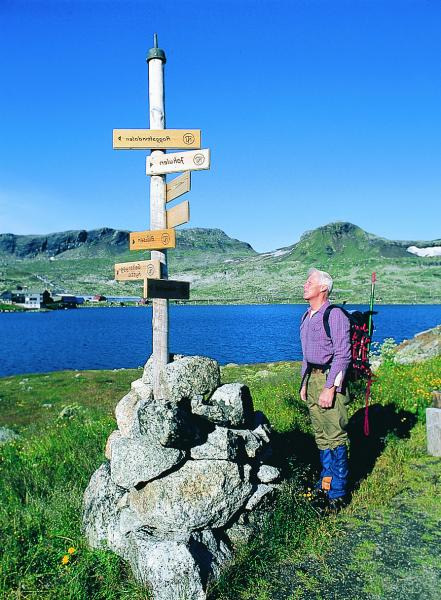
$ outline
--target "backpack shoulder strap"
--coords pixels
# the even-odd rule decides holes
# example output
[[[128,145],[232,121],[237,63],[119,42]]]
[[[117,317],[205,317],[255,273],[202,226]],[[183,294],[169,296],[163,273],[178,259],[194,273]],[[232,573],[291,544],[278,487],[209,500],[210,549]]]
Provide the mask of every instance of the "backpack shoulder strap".
[[[305,320],[308,314],[308,309],[303,315],[301,319],[301,323],[302,325]]]
[[[330,332],[329,319],[330,312],[335,308],[337,308],[341,310],[344,314],[348,314],[347,313],[341,306],[333,304],[330,304],[325,310],[324,314],[323,315],[323,323],[325,331],[326,334],[328,338],[331,338]]]

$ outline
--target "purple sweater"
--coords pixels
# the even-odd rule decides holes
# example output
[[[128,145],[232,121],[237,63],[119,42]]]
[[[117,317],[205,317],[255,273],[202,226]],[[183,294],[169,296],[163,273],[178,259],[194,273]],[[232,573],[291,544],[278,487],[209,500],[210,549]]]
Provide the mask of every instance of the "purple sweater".
[[[307,315],[300,327],[300,333],[303,356],[302,369],[302,382],[307,368],[307,362],[322,365],[331,362],[331,367],[324,387],[331,388],[334,384],[337,374],[342,371],[342,384],[346,372],[351,360],[350,327],[349,320],[341,310],[337,309],[331,310],[329,317],[329,323],[331,338],[330,340],[326,334],[323,323],[323,315],[330,303],[328,299],[314,315],[310,317],[311,308],[308,309]],[[342,385],[337,388],[338,393],[342,391]]]

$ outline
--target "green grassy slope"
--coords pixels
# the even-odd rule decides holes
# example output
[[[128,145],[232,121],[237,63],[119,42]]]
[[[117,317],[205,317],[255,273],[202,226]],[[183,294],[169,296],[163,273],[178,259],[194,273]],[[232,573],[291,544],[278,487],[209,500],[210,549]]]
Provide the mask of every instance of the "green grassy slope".
[[[353,224],[341,222],[330,224],[304,234],[297,244],[268,253],[257,253],[246,243],[231,239],[222,231],[215,229],[184,229],[177,232],[177,248],[168,252],[169,277],[191,281],[191,299],[238,300],[248,302],[302,301],[302,286],[307,270],[312,266],[329,271],[335,279],[334,297],[335,301],[368,302],[371,272],[376,271],[378,276],[377,295],[379,300],[387,303],[424,302],[441,303],[441,257],[423,258],[410,254],[407,250],[408,245],[427,246],[441,245],[441,241],[391,241],[368,233]],[[142,287],[140,283],[118,283],[113,280],[113,263],[151,258],[149,252],[130,252],[127,248],[127,233],[104,229],[89,233],[91,238],[81,242],[87,232],[68,232],[67,240],[56,234],[56,239],[46,243],[40,239],[16,241],[16,250],[9,237],[0,236],[0,289],[10,289],[19,284],[35,288],[60,288],[72,293],[120,295],[140,295]]]

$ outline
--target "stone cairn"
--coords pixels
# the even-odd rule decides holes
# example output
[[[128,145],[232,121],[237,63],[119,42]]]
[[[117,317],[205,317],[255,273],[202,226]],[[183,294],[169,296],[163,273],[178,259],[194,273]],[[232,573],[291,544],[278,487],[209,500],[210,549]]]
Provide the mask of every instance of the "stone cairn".
[[[254,410],[249,388],[241,383],[220,384],[220,370],[217,362],[207,357],[174,355],[162,370],[160,377],[163,399],[154,400],[152,384],[152,356],[146,363],[142,378],[131,383],[131,391],[119,401],[115,411],[118,428],[108,438],[105,453],[107,459],[92,476],[84,495],[83,516],[83,530],[93,548],[108,548],[129,562],[137,580],[152,589],[154,600],[205,600],[208,581],[218,577],[222,564],[229,560],[238,544],[247,540],[261,521],[273,499],[280,473],[275,467],[263,464],[271,454],[269,423],[263,413]]]

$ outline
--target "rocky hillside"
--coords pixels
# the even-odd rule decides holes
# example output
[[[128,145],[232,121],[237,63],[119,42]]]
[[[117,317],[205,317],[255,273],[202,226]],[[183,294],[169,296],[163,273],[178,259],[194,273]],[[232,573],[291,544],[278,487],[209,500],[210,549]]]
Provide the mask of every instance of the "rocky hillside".
[[[291,258],[295,260],[315,260],[321,262],[327,262],[333,258],[354,260],[360,258],[372,257],[389,258],[408,258],[412,255],[406,249],[411,246],[424,247],[438,246],[441,240],[429,241],[399,241],[389,240],[372,234],[351,223],[345,222],[335,222],[313,230],[305,232],[297,243],[285,249]]]
[[[0,234],[0,257],[9,258],[31,259],[40,258],[71,258],[75,257],[92,258],[99,256],[111,256],[127,252],[129,245],[129,231],[116,230],[109,228],[101,228],[93,230],[68,231],[43,235],[28,235]],[[178,249],[182,251],[202,250],[214,251],[218,253],[249,254],[256,253],[249,244],[230,238],[222,230],[216,229],[191,228],[177,231]]]
[[[329,271],[334,277],[334,302],[368,302],[371,274],[375,270],[378,276],[377,297],[379,302],[396,303],[422,302],[441,303],[441,256],[424,257],[408,252],[407,247],[427,248],[441,246],[441,241],[394,241],[376,236],[351,223],[337,222],[306,232],[296,244],[270,252],[257,253],[248,243],[231,238],[219,229],[192,228],[177,230],[177,248],[168,252],[170,278],[191,281],[191,299],[214,299],[219,301],[250,302],[302,302],[302,286],[307,270],[312,266]],[[141,286],[138,282],[119,283],[113,280],[113,263],[151,258],[148,251],[132,252],[128,251],[128,232],[103,228],[97,230],[64,232],[41,236],[16,236],[12,234],[0,234],[0,290],[10,289],[19,284],[35,288],[45,287],[62,289],[72,293],[100,293],[106,295],[140,295]]]
[[[397,346],[394,358],[395,362],[402,364],[409,364],[414,362],[418,362],[437,356],[441,356],[441,325],[436,327],[419,333],[409,340],[406,340]]]

